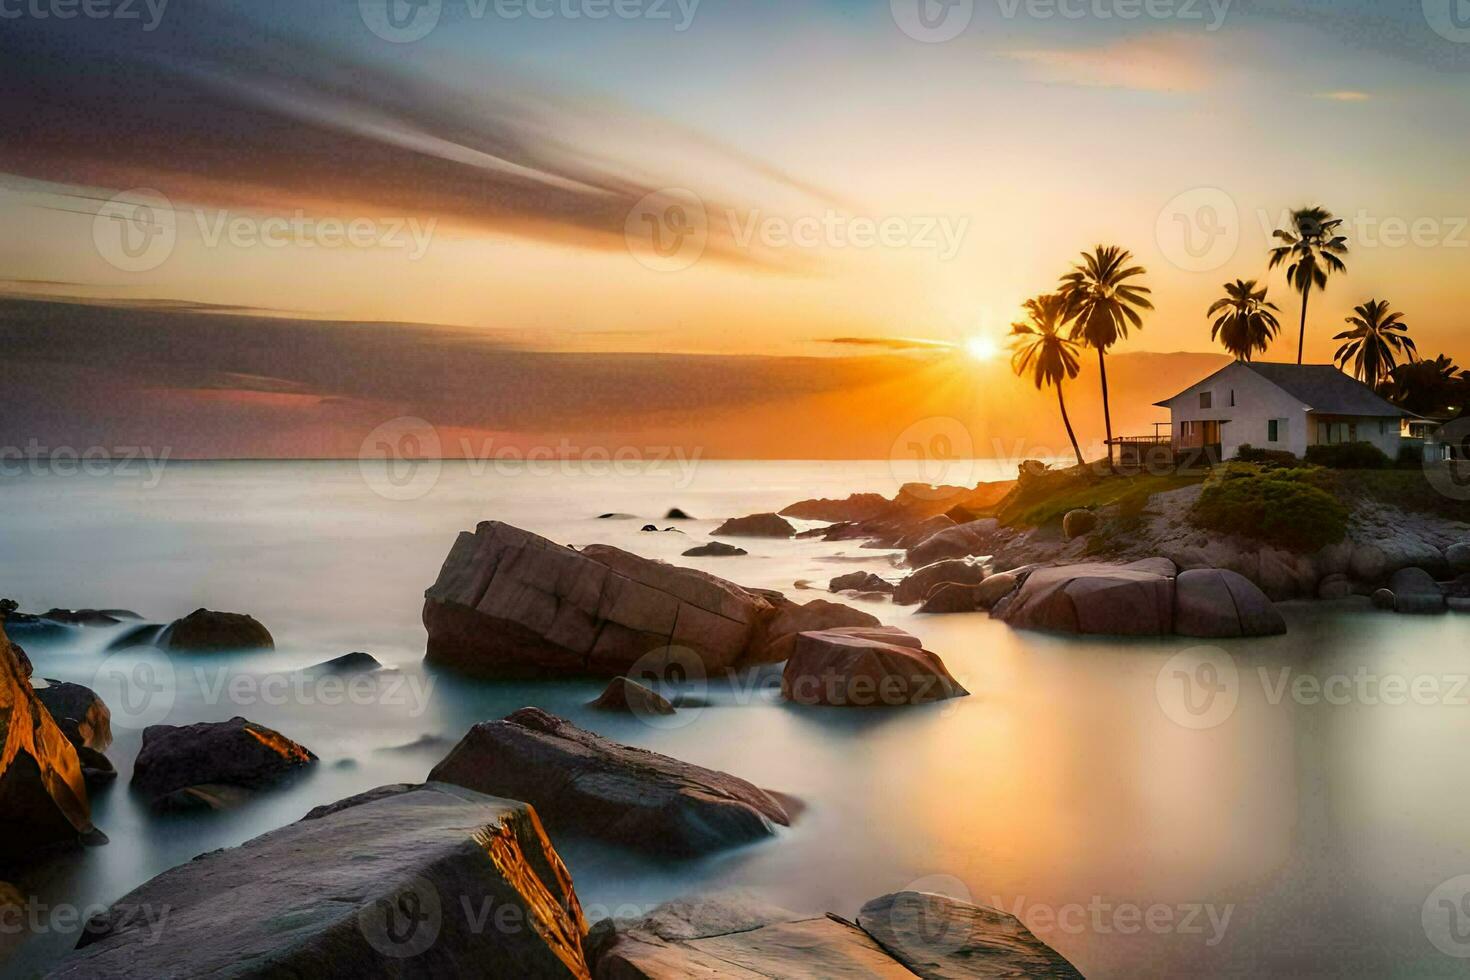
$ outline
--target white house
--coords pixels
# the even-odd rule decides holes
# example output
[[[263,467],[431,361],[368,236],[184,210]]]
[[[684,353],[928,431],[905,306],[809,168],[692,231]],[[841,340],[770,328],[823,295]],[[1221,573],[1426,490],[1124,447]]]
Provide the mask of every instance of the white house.
[[[1235,362],[1158,405],[1171,412],[1172,446],[1176,453],[1219,446],[1220,460],[1233,458],[1242,445],[1289,452],[1302,457],[1311,445],[1369,442],[1394,459],[1398,457],[1406,413],[1333,365],[1307,365]]]

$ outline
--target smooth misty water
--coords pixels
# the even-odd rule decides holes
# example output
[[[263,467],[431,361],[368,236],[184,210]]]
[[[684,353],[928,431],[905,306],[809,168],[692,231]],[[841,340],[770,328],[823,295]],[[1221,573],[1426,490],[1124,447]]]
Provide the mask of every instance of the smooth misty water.
[[[662,729],[584,710],[602,686],[594,681],[482,684],[422,669],[421,601],[457,531],[498,518],[576,545],[600,541],[705,568],[750,586],[783,588],[861,568],[891,573],[887,555],[844,543],[755,541],[746,559],[678,559],[721,518],[859,490],[894,491],[900,476],[886,464],[701,463],[687,480],[671,466],[638,475],[546,474],[448,464],[427,497],[399,503],[375,493],[356,463],[171,465],[156,488],[135,475],[8,477],[0,486],[0,591],[27,607],[125,607],[162,622],[201,606],[254,613],[279,643],[274,654],[174,660],[178,691],[166,721],[177,724],[245,715],[307,744],[323,760],[310,775],[230,812],[158,816],[141,807],[127,786],[140,736],[115,704],[117,784],[94,797],[95,820],[113,842],[55,865],[22,888],[46,903],[105,904],[162,870],[297,819],[313,806],[385,783],[420,780],[469,725],[534,703],[611,737],[724,770],[802,798],[809,807],[794,828],[759,846],[691,864],[653,863],[584,841],[556,838],[590,914],[632,914],[681,893],[728,885],[751,886],[787,907],[854,914],[865,899],[906,887],[957,893],[1015,911],[1090,976],[1458,976],[1467,968],[1425,938],[1425,902],[1440,883],[1470,871],[1470,691],[1451,690],[1469,669],[1470,620],[1390,617],[1356,604],[1287,606],[1291,636],[1226,645],[1242,675],[1238,708],[1220,726],[1198,731],[1176,724],[1157,691],[1160,671],[1189,641],[1127,643],[1018,634],[982,615],[927,618],[881,603],[871,611],[922,636],[974,694],[949,705],[864,713],[791,709],[766,690],[713,689],[708,708],[679,715],[681,727]],[[358,649],[402,668],[398,690],[362,704],[303,703],[301,696],[210,695],[221,680],[274,677]],[[1357,672],[1436,680],[1447,704],[1392,705],[1353,695],[1347,705],[1273,699],[1268,684],[1283,670],[1324,680]],[[93,684],[115,630],[87,630],[58,647],[27,640],[39,675]],[[61,955],[75,937],[58,931],[32,944],[6,975],[30,975]],[[681,535],[641,534],[638,528],[677,505],[702,518]],[[597,521],[605,511],[639,515],[635,521]],[[1152,919],[1135,919],[1123,906],[1154,907]]]

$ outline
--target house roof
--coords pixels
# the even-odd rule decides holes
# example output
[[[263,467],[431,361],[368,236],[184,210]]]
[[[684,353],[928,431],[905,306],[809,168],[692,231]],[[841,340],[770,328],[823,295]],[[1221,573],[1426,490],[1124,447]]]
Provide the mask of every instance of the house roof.
[[[1349,376],[1334,365],[1305,365],[1251,362],[1236,362],[1238,366],[1250,370],[1302,402],[1310,411],[1329,414],[1378,417],[1400,417],[1411,414],[1385,400],[1362,382]],[[1164,408],[1200,383],[1196,383],[1177,395],[1157,404]]]

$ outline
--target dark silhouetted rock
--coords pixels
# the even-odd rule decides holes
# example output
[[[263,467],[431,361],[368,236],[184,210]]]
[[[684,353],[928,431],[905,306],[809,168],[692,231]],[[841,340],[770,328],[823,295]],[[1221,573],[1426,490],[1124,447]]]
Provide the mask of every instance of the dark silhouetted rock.
[[[920,568],[909,575],[898,585],[895,594],[895,602],[902,605],[909,605],[923,602],[936,587],[948,583],[967,585],[979,585],[986,577],[984,566],[977,562],[967,559],[950,559]]]
[[[185,726],[150,725],[143,733],[142,746],[135,762],[132,784],[157,803],[177,792],[200,786],[222,786],[254,791],[271,785],[315,762],[317,757],[306,748],[273,730],[238,717],[226,722]]]
[[[1394,611],[1396,608],[1396,597],[1392,590],[1384,588],[1374,591],[1371,597],[1371,601],[1376,608],[1388,611]]]
[[[158,645],[167,627],[156,624],[143,624],[126,629],[108,645],[107,650],[112,651],[131,649],[139,647],[149,647]]]
[[[1065,958],[1041,941],[1014,916],[993,908],[978,906],[933,893],[903,892],[880,897],[865,904],[858,915],[858,926],[904,967],[925,980],[954,980],[958,978],[1029,978],[1033,980],[1082,980],[1082,975]]]
[[[695,520],[691,516],[681,509],[677,508],[672,508],[666,515],[665,520]]]
[[[1259,587],[1236,572],[1219,569],[1200,569],[1182,572],[1176,579],[1175,632],[1183,637],[1214,638],[1253,637],[1286,634],[1287,626],[1283,616]]]
[[[248,615],[200,609],[183,618],[175,621],[165,629],[159,640],[159,645],[170,650],[205,652],[239,650],[274,649],[274,641],[268,630],[254,618]]]
[[[740,537],[791,538],[796,532],[796,528],[783,518],[773,513],[766,513],[728,520],[712,533],[715,536]]]
[[[1462,574],[1470,571],[1470,541],[1450,545],[1444,552],[1445,558],[1453,573]]]
[[[233,848],[211,852],[152,879],[91,920],[76,950],[51,975],[62,980],[101,977],[130,980],[176,977],[490,977],[583,980],[591,976],[581,948],[587,929],[569,874],[529,806],[432,783],[366,793]]]
[[[917,612],[924,614],[956,614],[976,611],[979,607],[978,591],[981,586],[971,586],[952,583],[945,583],[935,588]]]
[[[842,500],[829,499],[809,500],[790,505],[780,512],[780,516],[798,519],[834,523],[867,521],[891,507],[890,501],[877,493],[853,494]]]
[[[304,670],[308,673],[319,674],[344,674],[369,673],[382,669],[383,665],[370,654],[363,652],[353,652],[315,665]]]
[[[902,631],[889,630],[834,630],[800,633],[782,676],[783,698],[798,705],[863,708],[921,704],[967,695],[967,691],[952,678],[939,656],[923,649],[915,637],[893,635]]]
[[[108,612],[92,609],[71,610],[54,608],[42,614],[42,618],[67,625],[99,627],[118,625],[124,618],[139,619],[138,614],[119,611],[123,615],[117,616]]]
[[[429,636],[428,661],[481,676],[566,672],[614,676],[624,674],[645,655],[671,645],[690,649],[700,656],[711,674],[736,666],[773,608],[767,600],[714,575],[646,559],[608,546],[593,545],[578,552],[502,523],[486,522],[474,533],[460,534],[436,582],[427,592],[423,616]]]
[[[87,792],[77,752],[36,695],[24,675],[5,632],[0,629],[0,822],[0,861],[15,865],[35,860],[54,848],[77,844],[99,834],[92,823]]]
[[[1154,572],[1126,566],[1099,564],[1083,564],[1039,569],[1031,574],[1001,613],[1005,621],[1017,628],[1100,635],[1168,635],[1174,632],[1174,580]]]
[[[893,547],[908,550],[928,540],[941,532],[947,531],[957,526],[956,521],[947,514],[932,515],[916,524],[905,525],[901,533],[892,542]]]
[[[478,724],[432,772],[429,779],[529,802],[552,830],[589,835],[648,852],[678,856],[695,856],[772,837],[775,825],[789,825],[789,814],[775,798],[744,780],[599,737],[536,708],[526,708],[501,721]]]
[[[841,603],[818,599],[801,605],[779,597],[775,601],[776,611],[765,630],[765,642],[758,645],[749,658],[750,663],[780,663],[790,657],[798,635],[804,631],[846,628],[865,628],[880,627],[882,622],[870,614]]]
[[[675,713],[675,707],[660,694],[626,677],[619,677],[613,679],[601,695],[588,706],[607,711],[635,714],[639,716],[670,715]]]
[[[1098,518],[1096,513],[1090,510],[1078,509],[1067,513],[1063,520],[1063,533],[1065,538],[1069,540],[1091,533],[1098,526]]]
[[[749,555],[747,551],[741,548],[721,542],[712,542],[693,548],[683,553],[683,557],[737,557]]]
[[[68,720],[74,723],[80,744],[99,751],[105,750],[111,744],[110,709],[95,692],[79,684],[67,683],[47,679],[45,687],[36,689],[36,695],[57,722]]]
[[[598,520],[633,520],[637,518],[633,515],[618,513],[606,513],[599,516]]]
[[[1326,576],[1319,582],[1317,596],[1323,600],[1338,600],[1348,598],[1354,594],[1354,587],[1351,579],[1346,574],[1339,573]]]
[[[868,593],[880,593],[893,594],[897,587],[874,573],[868,572],[856,572],[833,578],[829,584],[829,591],[835,593],[849,591]]]
[[[1446,612],[1447,607],[1444,592],[1428,572],[1420,568],[1405,568],[1397,571],[1392,576],[1389,587],[1396,597],[1395,607],[1398,612],[1410,614],[1434,614]]]

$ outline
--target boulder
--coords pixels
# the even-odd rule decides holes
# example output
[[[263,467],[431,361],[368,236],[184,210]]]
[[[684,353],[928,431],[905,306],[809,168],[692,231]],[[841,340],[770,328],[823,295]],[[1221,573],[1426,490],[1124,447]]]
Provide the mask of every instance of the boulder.
[[[706,544],[692,548],[683,553],[683,557],[734,557],[745,556],[750,554],[744,549],[721,542],[711,542]]]
[[[202,795],[187,792],[196,787],[228,787],[241,790],[262,789],[314,763],[317,758],[311,751],[273,730],[236,716],[228,722],[178,726],[156,725],[145,728],[131,783],[155,803],[185,803]]]
[[[974,905],[941,895],[915,892],[903,892],[880,897],[865,904],[858,915],[858,926],[874,939],[888,954],[919,977],[937,980],[971,977],[1022,977],[1043,980],[1081,980],[1082,975],[1070,962],[1040,940],[1014,916],[996,909]]]
[[[1385,588],[1374,591],[1371,597],[1372,604],[1378,609],[1388,611],[1394,611],[1396,608],[1396,597],[1392,590]]]
[[[1063,519],[1063,534],[1068,541],[1091,533],[1098,526],[1098,517],[1096,513],[1090,510],[1081,509],[1068,512]]]
[[[957,522],[946,513],[929,517],[912,526],[906,528],[893,542],[894,546],[907,550],[920,544],[939,533],[957,527]]]
[[[306,668],[305,672],[315,674],[348,674],[369,673],[382,669],[383,665],[370,654],[363,652],[353,652]]]
[[[1288,630],[1283,616],[1257,586],[1236,572],[1218,569],[1200,569],[1182,572],[1175,581],[1176,604],[1175,617],[1175,632],[1182,636],[1205,638],[1253,637],[1285,634]]]
[[[764,641],[750,659],[755,663],[781,663],[791,656],[798,635],[806,631],[851,628],[865,628],[880,627],[882,622],[874,616],[841,603],[818,599],[802,605],[782,599],[778,603],[776,613],[766,628]]]
[[[207,652],[241,650],[274,649],[274,641],[268,630],[261,623],[248,615],[199,609],[183,618],[175,621],[166,628],[159,639],[159,645],[170,650]]]
[[[692,517],[680,508],[672,508],[666,513],[665,520],[683,520],[681,521],[693,520]]]
[[[829,584],[829,591],[835,593],[850,591],[866,593],[884,593],[891,594],[896,591],[896,586],[872,572],[854,572],[849,574],[833,578]]]
[[[1355,580],[1371,584],[1381,582],[1388,574],[1388,558],[1384,551],[1375,545],[1368,544],[1364,545],[1360,544],[1354,548],[1349,564],[1350,573]]]
[[[423,617],[428,633],[428,661],[484,677],[562,672],[616,676],[624,674],[645,655],[671,645],[690,649],[702,658],[710,674],[732,668],[741,663],[754,636],[775,610],[767,599],[710,574],[646,559],[611,547],[596,545],[576,551],[499,522],[488,522],[458,537],[434,586],[427,591]]]
[[[660,694],[626,677],[619,677],[613,679],[601,695],[588,706],[595,709],[623,713],[629,713],[642,717],[656,715],[671,715],[675,713],[675,707]]]
[[[82,771],[76,750],[54,721],[26,679],[5,632],[0,629],[0,811],[5,829],[0,834],[0,862],[19,864],[36,858],[47,850],[97,838]]]
[[[713,536],[742,537],[791,538],[796,532],[796,528],[778,514],[767,513],[729,519],[713,532]]]
[[[946,529],[931,536],[908,550],[906,559],[911,567],[919,568],[948,559],[956,559],[990,554],[994,551],[996,534],[1000,524],[994,519],[985,519]]]
[[[76,950],[50,976],[63,980],[99,977],[145,980],[161,977],[486,977],[589,978],[582,947],[586,924],[568,872],[530,806],[433,784],[369,792],[232,848],[214,851],[153,878],[89,921]]]
[[[1458,574],[1470,572],[1470,541],[1450,545],[1444,552],[1445,558],[1453,573]]]
[[[125,618],[139,619],[138,614],[119,611],[122,615],[115,615],[110,612],[92,609],[71,610],[58,608],[53,608],[42,614],[41,618],[67,625],[99,627],[118,625]]]
[[[76,733],[73,743],[100,751],[104,750],[111,744],[110,709],[95,692],[79,684],[66,683],[47,679],[45,687],[36,689],[36,695],[56,722],[71,721]]]
[[[968,695],[967,691],[950,675],[940,657],[922,648],[917,639],[891,630],[830,630],[801,633],[797,638],[792,655],[783,672],[782,695],[787,701],[804,706],[850,707],[886,707],[921,704]]]
[[[977,585],[984,581],[986,574],[984,566],[969,559],[950,559],[922,567],[905,578],[896,588],[894,601],[902,606],[923,602],[937,586],[948,583],[967,585]]]
[[[1012,627],[1073,633],[1107,635],[1168,635],[1174,632],[1174,580],[1153,570],[1143,570],[1125,565],[1081,564],[1040,569],[1032,573],[1003,610],[1002,617]]]
[[[825,499],[803,501],[789,506],[781,511],[779,516],[797,519],[835,523],[864,521],[877,516],[892,506],[889,500],[876,493],[854,494],[843,500]]]
[[[1421,568],[1406,568],[1395,571],[1390,582],[1390,589],[1395,594],[1395,611],[1410,614],[1433,614],[1445,612],[1447,608],[1444,592],[1430,574]]]
[[[990,609],[1013,592],[1020,585],[1021,577],[1014,572],[1002,572],[988,577],[978,586],[974,588],[977,608]]]
[[[1352,580],[1345,574],[1334,574],[1326,576],[1319,584],[1317,596],[1323,600],[1338,600],[1350,597],[1354,594],[1354,588]]]
[[[979,608],[978,590],[983,586],[972,586],[953,583],[945,583],[934,589],[918,611],[922,614],[952,614],[974,612]]]
[[[430,779],[531,803],[552,831],[583,834],[656,854],[692,857],[769,838],[777,825],[790,825],[789,813],[773,796],[741,779],[599,737],[536,708],[526,708],[501,721],[478,724],[430,774]]]
[[[1447,607],[1450,612],[1458,614],[1470,613],[1470,597],[1447,597]]]

